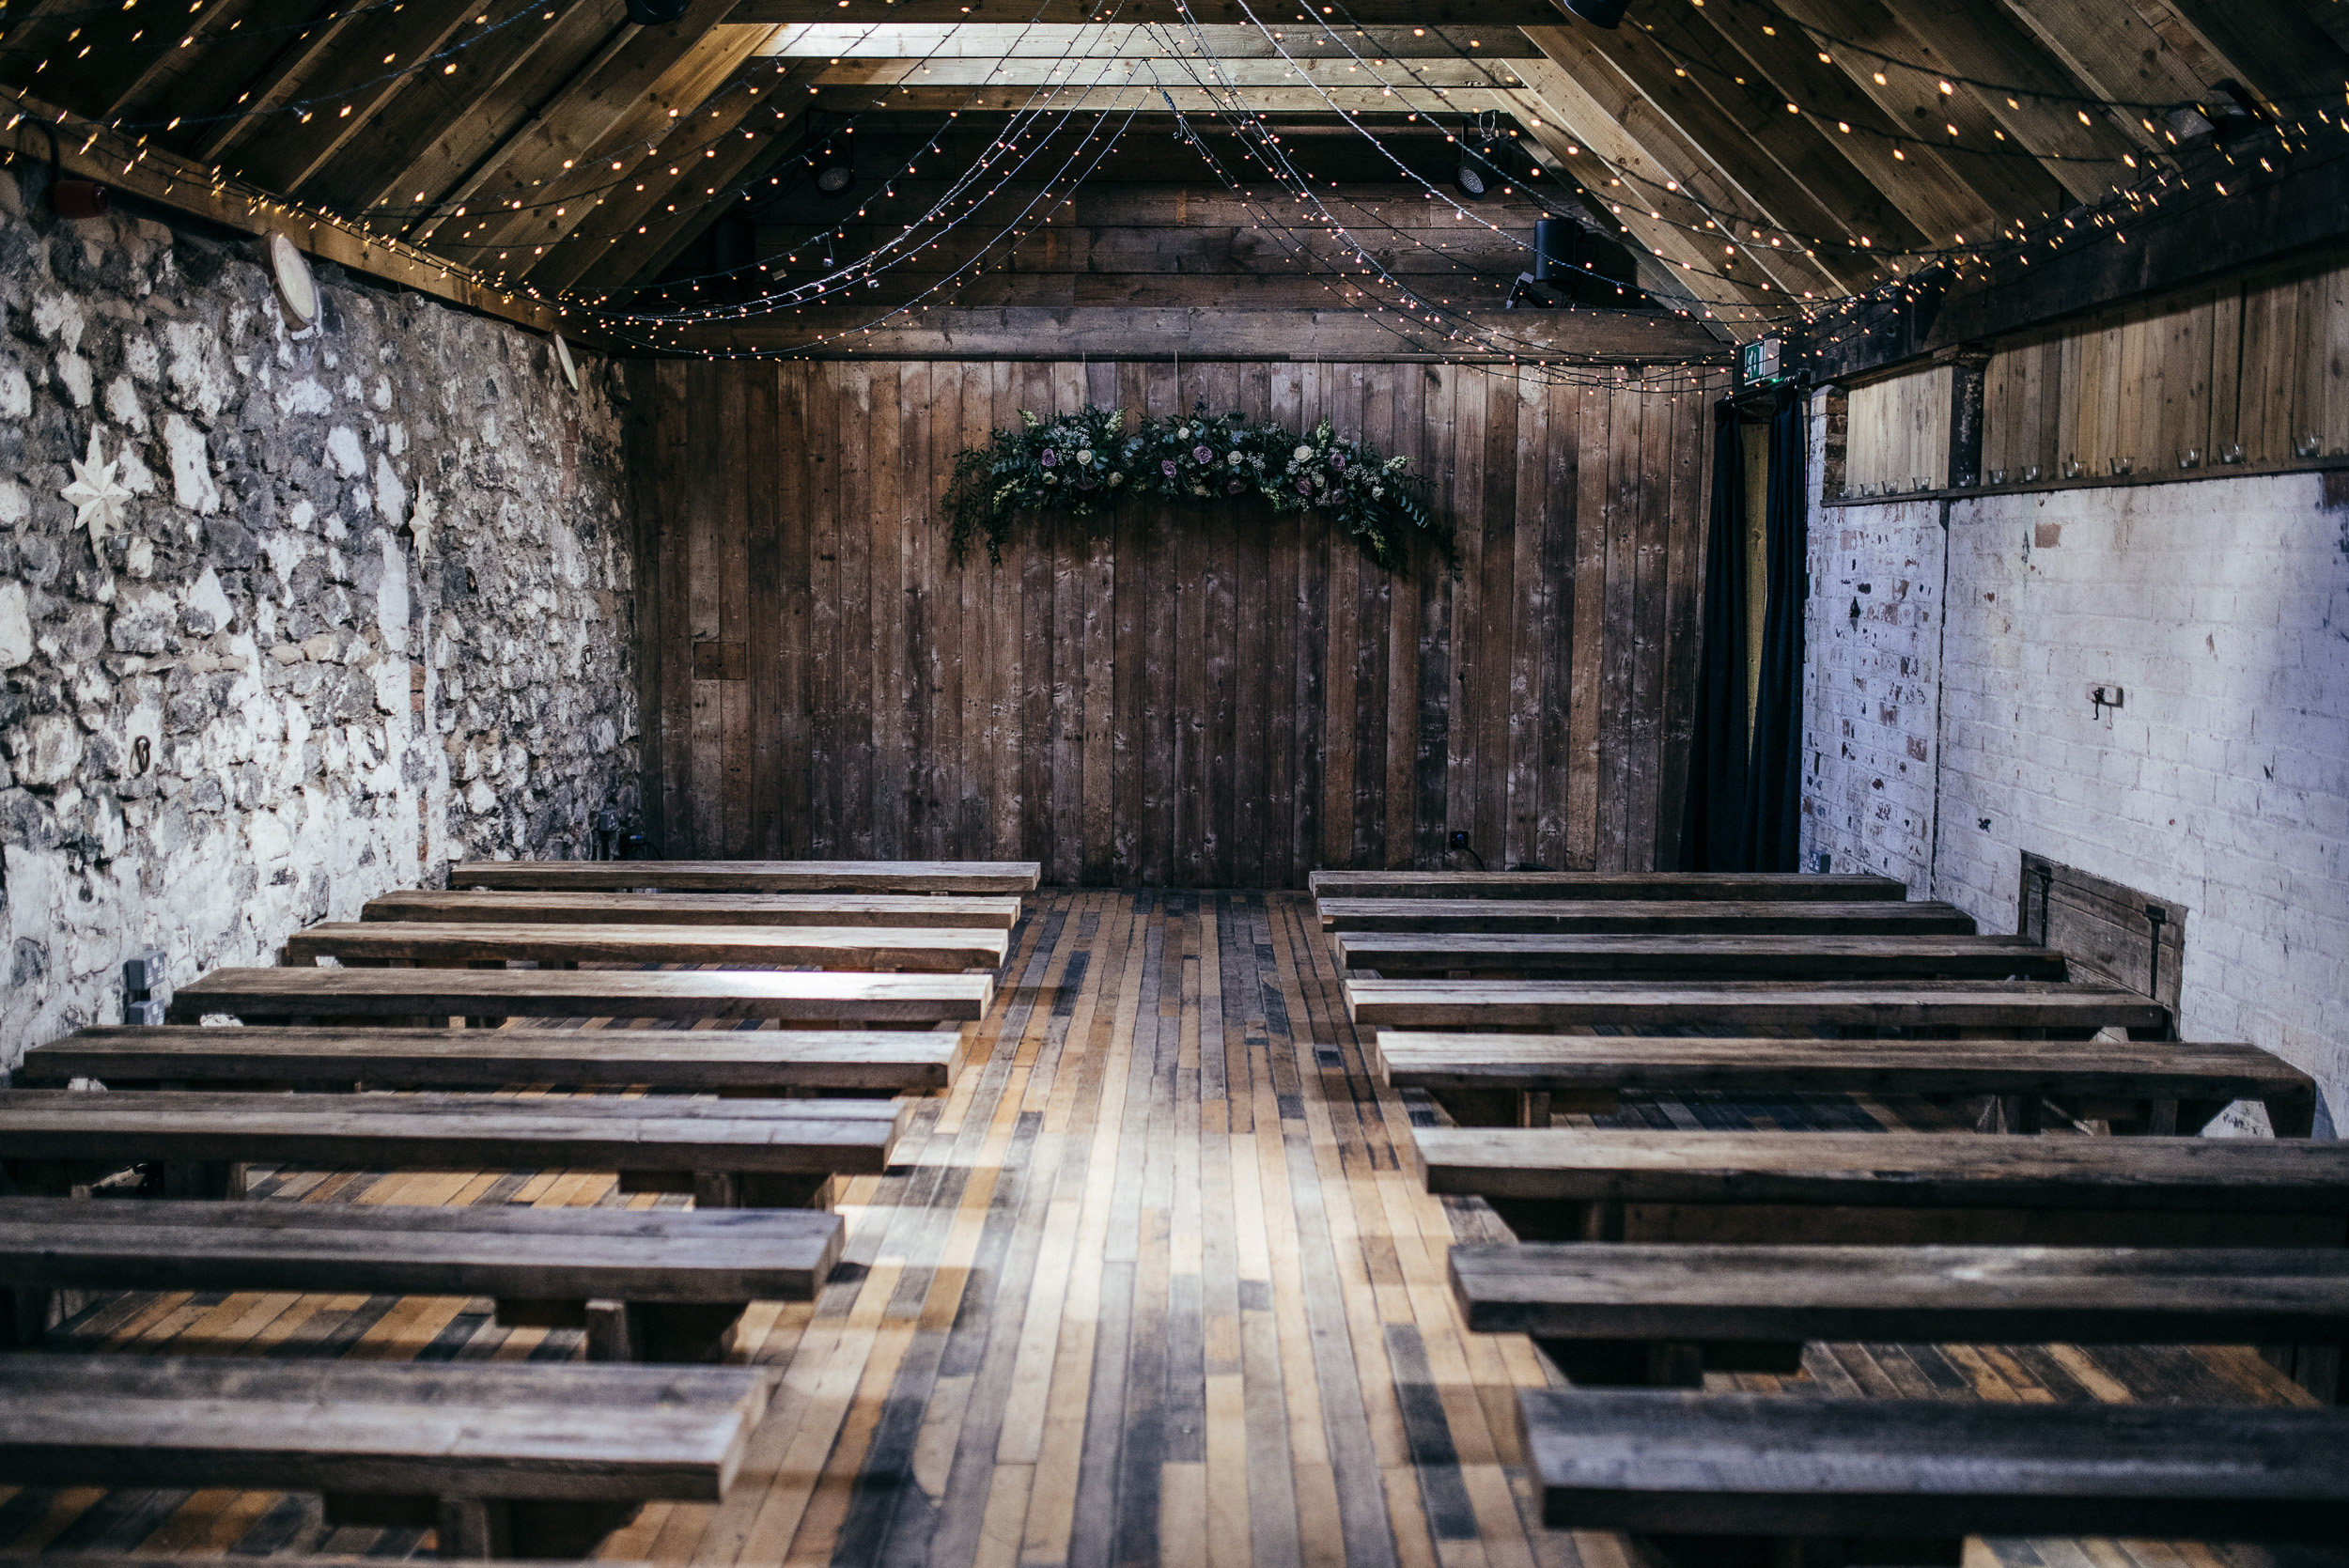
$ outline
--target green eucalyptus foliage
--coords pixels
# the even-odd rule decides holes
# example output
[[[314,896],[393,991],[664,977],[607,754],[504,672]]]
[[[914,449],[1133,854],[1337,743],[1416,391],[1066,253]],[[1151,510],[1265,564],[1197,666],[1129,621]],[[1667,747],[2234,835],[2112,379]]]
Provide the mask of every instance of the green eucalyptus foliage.
[[[1200,505],[1254,501],[1276,512],[1318,511],[1332,516],[1381,568],[1402,570],[1413,537],[1429,539],[1449,566],[1457,564],[1451,533],[1428,508],[1429,479],[1408,472],[1407,457],[1381,458],[1366,442],[1338,440],[1327,419],[1303,437],[1271,422],[1252,422],[1237,411],[1210,419],[1203,402],[1188,417],[1137,420],[1130,429],[1123,410],[1097,405],[1048,421],[1022,410],[1020,427],[996,431],[986,444],[958,453],[945,503],[953,558],[961,561],[974,539],[984,538],[990,559],[997,562],[1014,521],[1022,513],[1056,510],[1077,517],[1106,516],[1120,500],[1141,494]]]

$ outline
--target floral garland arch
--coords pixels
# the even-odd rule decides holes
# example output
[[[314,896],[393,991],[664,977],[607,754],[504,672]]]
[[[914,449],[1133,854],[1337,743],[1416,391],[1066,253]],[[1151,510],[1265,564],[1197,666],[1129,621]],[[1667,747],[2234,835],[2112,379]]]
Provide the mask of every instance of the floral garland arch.
[[[961,561],[974,539],[984,537],[990,559],[996,561],[1018,516],[1055,509],[1079,518],[1104,514],[1128,495],[1147,495],[1197,504],[1252,498],[1278,512],[1318,511],[1330,515],[1380,567],[1398,572],[1407,565],[1410,537],[1427,538],[1450,566],[1457,562],[1451,533],[1428,509],[1429,478],[1408,473],[1408,457],[1383,458],[1365,442],[1338,440],[1327,419],[1303,437],[1271,421],[1251,421],[1237,411],[1211,419],[1203,401],[1188,418],[1139,419],[1130,430],[1123,409],[1097,405],[1049,421],[1023,410],[1020,427],[996,431],[988,442],[957,454],[945,503],[953,558]]]

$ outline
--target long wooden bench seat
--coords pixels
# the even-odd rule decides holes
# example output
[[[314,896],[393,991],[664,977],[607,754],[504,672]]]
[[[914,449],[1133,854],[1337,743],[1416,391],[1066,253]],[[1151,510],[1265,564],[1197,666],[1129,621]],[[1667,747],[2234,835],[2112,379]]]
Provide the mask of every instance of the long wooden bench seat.
[[[1804,1342],[2309,1345],[2322,1347],[2331,1371],[2319,1397],[2338,1398],[2340,1347],[2349,1341],[2349,1250],[1568,1244],[1454,1246],[1448,1265],[1454,1294],[1471,1330],[1530,1334],[1578,1384],[1638,1383],[1701,1388],[1703,1371],[1796,1371]]]
[[[1019,894],[1034,891],[1040,881],[1040,862],[875,862],[805,861],[462,862],[450,866],[450,887],[463,889],[566,891],[651,889],[677,892],[770,893],[836,892],[877,893]]]
[[[1556,1529],[1626,1530],[1649,1537],[1650,1550],[1690,1568],[1736,1568],[1764,1563],[1957,1563],[1967,1536],[2122,1535],[2135,1540],[2303,1541],[2338,1547],[2349,1533],[2349,1409],[1833,1399],[1641,1389],[1527,1390],[1518,1393],[1523,1447],[1542,1493],[1543,1522]]]
[[[2317,1098],[2314,1079],[2268,1052],[2248,1044],[2015,1040],[1926,1041],[1457,1033],[1387,1031],[1377,1035],[1377,1059],[1391,1086],[1428,1090],[1466,1125],[1547,1126],[1552,1113],[1615,1115],[1624,1089],[1668,1095],[1699,1094],[1858,1093],[1949,1098],[1986,1094],[2011,1097],[2010,1130],[2038,1131],[2043,1102],[2051,1101],[2068,1118],[2153,1133],[2196,1131],[2236,1099],[2263,1101],[2279,1136],[2308,1137]]]
[[[1340,967],[1386,976],[1441,975],[1457,970],[1496,978],[1536,974],[1563,978],[1702,981],[1711,980],[2005,979],[2062,980],[2067,972],[2062,953],[2011,937],[1697,934],[1693,935],[1366,932],[1336,936]]]
[[[993,977],[985,974],[906,975],[764,971],[513,970],[277,968],[217,970],[177,990],[166,1015],[175,1022],[195,1022],[214,1013],[255,1020],[391,1020],[507,1016],[762,1020],[920,1027],[980,1019],[993,998]]]
[[[502,1324],[584,1327],[590,1359],[705,1361],[722,1359],[748,1302],[811,1300],[839,1257],[845,1228],[836,1215],[791,1210],[642,1210],[532,1206],[421,1207],[334,1203],[141,1201],[21,1197],[0,1197],[0,1343],[33,1343],[49,1326],[45,1299],[56,1292],[124,1290],[268,1291],[493,1297]]]
[[[1323,870],[1311,873],[1308,886],[1316,898],[1540,899],[1718,900],[1793,899],[1841,902],[1859,900],[1906,900],[1907,890],[1899,880],[1876,876],[1759,873],[1565,872],[1448,872]]]
[[[231,1086],[275,1089],[490,1089],[526,1084],[645,1086],[674,1091],[760,1095],[822,1090],[874,1094],[925,1093],[951,1086],[963,1045],[958,1032],[821,1031],[511,1028],[499,1030],[234,1028],[98,1026],[27,1051],[15,1078],[23,1088],[95,1079],[112,1087]]]
[[[1826,985],[1730,981],[1685,984],[1594,981],[1487,981],[1349,979],[1344,985],[1349,1015],[1357,1024],[1416,1028],[1614,1026],[1626,1028],[1802,1029],[1953,1028],[2046,1031],[2088,1035],[2109,1026],[2158,1035],[2169,1029],[2168,1008],[2136,992],[2078,983],[1955,981],[1853,981]]]
[[[443,1557],[583,1556],[651,1499],[718,1501],[727,1493],[779,1378],[773,1369],[481,1362],[420,1363],[14,1354],[0,1358],[0,1483],[9,1485],[260,1489],[323,1492],[328,1523],[435,1527]]]
[[[400,890],[370,899],[361,909],[362,921],[447,923],[820,926],[934,927],[1008,931],[1019,923],[1022,901],[1017,897],[892,894],[717,893],[592,892]]]
[[[951,972],[1001,966],[1008,949],[1008,933],[996,929],[633,924],[350,922],[317,924],[288,937],[283,951],[288,966],[313,965],[323,956],[350,962],[398,962],[419,967],[460,967],[469,963],[531,961],[542,964],[643,964],[815,968],[852,971]]]
[[[1947,902],[1882,899],[1851,901],[1685,899],[1434,898],[1332,896],[1319,899],[1316,907],[1323,928],[1332,932],[1417,932],[1695,935],[1700,934],[1973,935],[1975,919]]]
[[[1429,1192],[1484,1196],[1522,1239],[1766,1243],[1946,1243],[2147,1246],[2342,1246],[2349,1243],[2349,1142],[2328,1140],[2044,1137],[1986,1138],[1941,1133],[1892,1133],[1419,1128],[1413,1140]]]
[[[897,1102],[875,1100],[757,1100],[620,1096],[517,1097],[456,1094],[257,1094],[160,1091],[118,1093],[0,1090],[0,1164],[22,1192],[58,1195],[98,1174],[132,1165],[161,1166],[163,1196],[226,1197],[242,1191],[242,1166],[254,1162],[307,1169],[583,1170],[619,1172],[623,1191],[692,1191],[701,1206],[811,1206],[819,1203],[832,1175],[879,1174],[886,1170],[901,1113]]]

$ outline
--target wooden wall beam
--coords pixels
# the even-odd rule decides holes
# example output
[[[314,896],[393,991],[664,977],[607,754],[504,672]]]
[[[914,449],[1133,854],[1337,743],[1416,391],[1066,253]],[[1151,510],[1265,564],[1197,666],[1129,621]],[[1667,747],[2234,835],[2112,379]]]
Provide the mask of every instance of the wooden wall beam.
[[[1550,0],[1356,0],[1346,8],[1351,23],[1365,27],[1392,25],[1496,28],[1563,22],[1567,14]],[[889,20],[897,23],[948,23],[980,22],[1080,24],[1098,21],[1103,8],[1092,0],[898,0],[889,10]],[[1256,17],[1275,25],[1306,19],[1304,7],[1293,0],[1252,0],[1248,8],[1233,0],[1127,0],[1116,8],[1115,21],[1131,23],[1181,24],[1190,20],[1213,25],[1250,25]],[[837,0],[740,0],[729,20],[740,23],[837,23],[841,18]]]
[[[323,261],[535,331],[561,330],[582,345],[606,346],[611,340],[579,317],[490,286],[461,269],[410,247],[288,210],[252,188],[213,181],[205,168],[158,147],[142,150],[119,136],[99,131],[88,153],[80,150],[94,128],[77,123],[60,138],[61,167],[69,177],[98,181],[125,195],[248,236],[283,232],[301,249]],[[48,158],[48,138],[28,120],[0,131],[0,147],[44,164]],[[57,111],[19,95],[18,106],[55,122]]]
[[[1725,364],[1722,346],[1697,322],[1677,315],[1579,309],[1478,313],[1474,325],[1507,335],[1506,347],[1441,343],[1439,329],[1419,327],[1415,339],[1353,309],[1250,311],[1213,307],[1159,308],[1122,307],[935,309],[874,324],[879,313],[866,307],[814,307],[748,321],[697,323],[679,334],[661,333],[659,348],[765,352],[801,352],[814,358],[1061,361],[1081,356],[1132,360],[1313,361],[1319,360],[1410,361],[1521,356],[1612,365]],[[830,342],[816,344],[818,334],[844,334]]]

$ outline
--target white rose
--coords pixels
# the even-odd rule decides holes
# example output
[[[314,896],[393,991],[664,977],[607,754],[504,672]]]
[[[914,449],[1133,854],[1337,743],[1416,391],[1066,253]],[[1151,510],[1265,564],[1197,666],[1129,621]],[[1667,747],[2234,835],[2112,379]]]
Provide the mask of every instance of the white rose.
[[[1243,460],[1243,453],[1236,448],[1227,455],[1227,460],[1230,465],[1236,467],[1240,465]]]
[[[1113,487],[1122,484],[1126,477],[1122,472],[1112,471],[1108,477],[1108,484]]]
[[[1189,441],[1191,436],[1191,431],[1190,427],[1186,425],[1178,427],[1176,434],[1178,440]]]
[[[1295,449],[1293,456],[1293,460],[1301,461],[1309,460],[1313,455],[1311,446],[1301,444]]]
[[[1089,447],[1079,451],[1077,455],[1077,461],[1081,466],[1089,466],[1094,462],[1095,454]]]
[[[1370,494],[1375,500],[1383,496],[1383,486],[1373,485],[1370,489]]]

